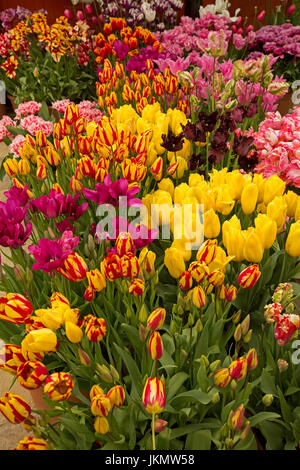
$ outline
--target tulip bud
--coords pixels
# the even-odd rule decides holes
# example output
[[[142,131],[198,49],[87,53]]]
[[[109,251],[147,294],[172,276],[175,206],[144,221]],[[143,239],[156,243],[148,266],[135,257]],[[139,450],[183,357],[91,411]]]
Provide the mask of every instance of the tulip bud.
[[[91,406],[90,404],[92,415],[97,416],[106,417],[108,414],[112,406],[111,405],[110,399],[105,395],[95,395],[91,401]]]
[[[246,335],[249,329],[250,323],[250,315],[248,314],[245,318],[240,325],[241,325],[241,331],[243,336]]]
[[[148,335],[148,329],[141,323],[139,327],[139,336],[142,342],[146,341],[146,339]]]
[[[246,356],[247,365],[247,369],[250,370],[252,370],[256,368],[258,364],[258,357],[257,352],[255,348],[251,348],[253,349],[250,349]],[[251,329],[250,331],[252,331]]]
[[[271,394],[267,394],[263,396],[262,401],[262,402],[266,407],[271,406],[272,402],[273,404],[274,396]]]
[[[249,330],[245,336],[243,338],[243,342],[245,343],[249,343],[252,337],[252,330],[253,329]]]
[[[217,387],[222,388],[226,387],[230,382],[231,381],[231,377],[229,373],[229,369],[228,368],[224,368],[214,373],[214,382]]]
[[[232,322],[235,324],[239,322],[241,315],[241,310],[239,310],[233,315]]]
[[[230,424],[232,428],[232,429],[237,430],[241,429],[241,428],[243,424],[245,409],[244,405],[242,403],[235,411],[231,412],[229,419]]]
[[[242,334],[241,324],[238,324],[235,330],[234,334],[234,338],[236,342],[239,342],[241,340]]]
[[[145,323],[147,320],[147,311],[145,305],[146,304],[143,304],[139,312],[139,319],[141,323]]]
[[[89,366],[89,365],[91,361],[86,352],[79,348],[78,353],[79,360],[82,365]]]
[[[151,336],[149,343],[149,351],[150,355],[153,360],[158,360],[162,357],[163,353],[163,345],[161,337],[159,333],[160,332],[154,331]]]
[[[150,314],[147,321],[147,328],[153,331],[161,329],[164,323],[166,314],[166,310],[162,307],[158,307]]]
[[[233,439],[231,438],[227,438],[225,441],[225,445],[227,449],[232,449],[233,445]]]
[[[114,380],[114,381],[118,381],[119,379],[120,378],[118,373],[114,366],[111,363],[110,366],[110,371],[112,376]]]
[[[74,344],[78,343],[81,341],[83,334],[83,332],[81,328],[77,325],[70,321],[66,321],[65,324],[65,329],[66,335],[69,341]]]
[[[160,433],[161,432],[168,426],[168,422],[162,419],[156,419],[155,422],[154,428],[156,433]]]
[[[200,318],[199,318],[196,323],[195,325],[197,333],[200,334],[203,329],[203,325]]]
[[[104,382],[109,383],[113,383],[113,378],[111,373],[108,368],[104,365],[99,365],[98,363],[97,367],[97,371],[100,377]]]
[[[210,371],[214,373],[219,367],[221,363],[221,361],[220,360],[216,360],[210,364],[209,367]]]
[[[261,275],[261,273],[257,264],[253,264],[241,272],[238,277],[238,283],[242,288],[247,289],[252,288],[257,282]]]
[[[108,421],[106,417],[102,416],[97,416],[97,417],[94,423],[94,428],[96,432],[103,435],[108,433],[109,431],[110,430]]]

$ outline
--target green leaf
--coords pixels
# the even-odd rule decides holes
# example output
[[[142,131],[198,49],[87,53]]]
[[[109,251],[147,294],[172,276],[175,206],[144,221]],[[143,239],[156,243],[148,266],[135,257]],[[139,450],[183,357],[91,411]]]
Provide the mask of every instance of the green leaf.
[[[273,412],[260,412],[255,415],[249,418],[250,423],[253,428],[262,422],[267,421],[273,421],[276,419],[281,418],[281,415],[277,413]]]
[[[261,380],[261,389],[263,393],[267,394],[271,394],[277,397],[278,397],[277,388],[276,390],[275,380],[274,376],[272,376],[264,369],[262,373]]]
[[[127,349],[119,347],[116,343],[114,343],[114,347],[122,359],[129,373],[131,379],[132,391],[133,393],[134,391],[135,398],[141,398],[143,387],[142,385],[141,374],[136,363],[126,350]]]
[[[203,430],[199,430],[192,433],[188,434],[186,441],[185,448],[187,450],[210,450],[211,446],[211,433],[208,429],[208,431]]]
[[[174,402],[176,401],[177,406],[180,405],[180,406],[185,405],[189,402],[193,402],[200,403],[206,405],[211,402],[211,397],[209,396],[210,395],[199,390],[191,390],[186,392],[185,392],[178,395],[171,400],[171,402],[175,408],[176,406]]]
[[[170,436],[170,440],[178,438],[193,432],[200,430],[217,429],[222,425],[218,422],[214,423],[210,423],[202,422],[204,423],[200,423],[192,424],[188,425],[174,429],[171,430]]]
[[[189,376],[187,373],[183,372],[178,372],[170,378],[168,386],[167,402],[169,402],[176,394],[185,381]]]

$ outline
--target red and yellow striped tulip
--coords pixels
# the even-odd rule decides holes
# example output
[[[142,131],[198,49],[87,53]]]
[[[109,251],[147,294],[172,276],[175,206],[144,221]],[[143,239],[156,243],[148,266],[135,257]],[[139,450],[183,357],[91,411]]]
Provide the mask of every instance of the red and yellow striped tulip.
[[[61,372],[55,372],[48,376],[44,384],[44,391],[52,401],[62,401],[67,399],[71,396],[73,389],[74,384],[71,375],[67,373]]]
[[[202,287],[200,285],[195,287],[194,288],[192,291],[192,299],[193,303],[196,307],[200,309],[204,307],[206,303],[206,296],[204,291]]]
[[[215,372],[214,377],[214,382],[216,386],[220,388],[224,388],[230,383],[231,379],[230,373],[228,368],[224,368]]]
[[[179,280],[179,287],[183,290],[188,290],[192,287],[193,281],[192,275],[190,271],[185,271],[181,276]]]
[[[118,407],[122,406],[125,400],[125,391],[123,387],[119,385],[117,385],[113,387],[108,391],[107,396],[109,398],[112,407]]]
[[[229,373],[231,378],[235,380],[240,380],[244,378],[247,372],[247,361],[244,357],[240,357],[231,363],[229,367]]]
[[[147,320],[147,326],[149,330],[155,331],[160,329],[163,325],[165,320],[166,314],[166,309],[162,307],[158,307],[150,314]]]
[[[7,420],[14,424],[18,424],[22,422],[27,418],[28,418],[31,412],[31,407],[23,398],[18,395],[8,392],[4,396],[0,398],[0,411]]]
[[[32,314],[33,310],[32,304],[23,295],[16,293],[8,293],[7,295],[0,298],[0,319],[7,321],[11,323],[19,325],[28,323]]]
[[[130,234],[126,232],[121,232],[118,236],[115,245],[116,250],[118,255],[121,257],[128,253],[133,253],[134,251],[134,243],[132,238]]]
[[[159,380],[156,376],[155,378],[148,378],[143,391],[142,399],[142,403],[144,407],[149,414],[159,414],[164,410],[166,403],[165,387],[162,379]]]
[[[90,391],[90,399],[92,400],[95,396],[100,395],[105,395],[104,391],[101,386],[94,384],[96,385],[93,385]]]
[[[203,262],[208,265],[209,264],[214,260],[217,254],[217,240],[213,239],[207,239],[201,246],[198,251],[196,256],[197,260],[198,261]]]
[[[105,395],[104,394],[102,395],[98,395],[94,396],[92,400],[90,405],[92,414],[95,416],[99,416],[106,417],[111,409],[112,407],[110,399]]]
[[[106,323],[104,319],[105,318],[98,318],[94,316],[91,316],[88,321],[86,325],[85,332],[89,340],[93,342],[99,342],[102,340],[106,333]]]
[[[16,345],[9,344],[5,344],[0,351],[0,369],[8,372],[13,375],[17,375],[17,370],[20,364],[24,362],[24,358],[22,354],[21,347]]]
[[[104,259],[101,263],[101,271],[107,280],[112,281],[121,277],[122,276],[121,265],[121,259],[117,254],[109,253]]]
[[[143,293],[145,289],[145,283],[142,279],[136,278],[134,279],[133,279],[128,288],[128,292],[134,296],[137,297],[143,294]]]
[[[258,265],[257,264],[253,264],[245,269],[239,274],[238,279],[238,283],[242,288],[247,289],[252,288],[257,282],[261,275],[261,272]]]
[[[87,272],[86,276],[90,287],[95,291],[100,292],[105,289],[106,285],[106,281],[105,278],[101,272],[97,269]]]
[[[128,253],[121,257],[121,267],[122,277],[129,278],[134,278],[138,276],[140,269],[138,259],[135,255],[131,253]]]
[[[250,370],[251,370],[255,369],[258,365],[258,357],[257,352],[255,348],[251,348],[248,352],[246,356],[247,365],[247,369]]]
[[[19,450],[23,451],[32,450],[37,450],[39,451],[48,450],[48,446],[47,442],[43,439],[37,437],[27,436],[18,442],[18,443],[15,449],[13,450]]]
[[[23,387],[31,390],[39,388],[47,377],[48,375],[48,370],[45,365],[38,361],[27,361],[20,364],[17,371],[17,377],[19,382]]]
[[[56,271],[64,276],[64,277],[73,282],[79,282],[84,280],[88,271],[88,267],[86,263],[82,257],[78,253],[74,252],[68,256],[68,257],[63,263]]]
[[[233,429],[236,430],[240,430],[242,427],[244,419],[245,409],[244,405],[242,403],[235,411],[231,412],[229,419],[230,424]]]
[[[150,338],[149,345],[149,351],[150,355],[153,360],[158,360],[162,357],[163,353],[163,345],[161,336],[159,332],[158,331],[154,331],[151,336]]]

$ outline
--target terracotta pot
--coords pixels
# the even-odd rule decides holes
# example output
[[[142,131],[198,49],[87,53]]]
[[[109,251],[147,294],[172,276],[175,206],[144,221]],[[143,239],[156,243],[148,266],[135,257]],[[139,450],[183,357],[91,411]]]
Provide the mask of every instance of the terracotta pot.
[[[37,410],[50,410],[51,408],[46,403],[43,398],[43,387],[39,387],[39,388],[34,390],[30,390],[30,393],[34,404]],[[71,396],[68,400],[69,402],[74,403],[81,403],[81,401],[75,397]],[[82,394],[88,398],[89,398],[89,394],[83,390]]]
[[[14,96],[8,94],[8,96],[7,94],[8,98],[10,101],[13,108],[14,111],[17,107],[16,103],[15,102],[15,97],[12,97]]]
[[[279,113],[280,111],[281,116],[288,114],[291,109],[293,105],[292,100],[292,95],[293,93],[291,89],[279,102],[278,109]]]
[[[1,103],[0,104],[0,118],[4,115],[6,114],[6,105]]]

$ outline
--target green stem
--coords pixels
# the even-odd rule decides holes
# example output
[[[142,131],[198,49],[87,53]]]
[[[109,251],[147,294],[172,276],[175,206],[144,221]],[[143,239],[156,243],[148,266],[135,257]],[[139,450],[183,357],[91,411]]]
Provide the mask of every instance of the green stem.
[[[155,432],[155,414],[152,414],[152,446],[153,450],[156,450]]]

